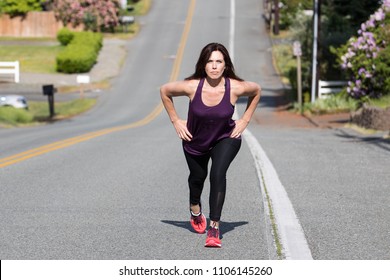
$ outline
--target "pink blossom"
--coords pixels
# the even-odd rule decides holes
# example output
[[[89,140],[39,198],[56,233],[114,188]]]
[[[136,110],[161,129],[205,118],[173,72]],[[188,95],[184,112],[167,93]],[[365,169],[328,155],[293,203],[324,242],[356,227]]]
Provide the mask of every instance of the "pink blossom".
[[[375,20],[378,21],[383,21],[385,17],[385,14],[382,9],[379,9],[374,15]]]
[[[65,24],[69,22],[73,23],[75,25],[82,23],[85,18],[85,15],[89,14],[98,18],[96,23],[106,27],[107,28],[113,27],[119,24],[118,13],[119,15],[119,4],[118,0],[54,0],[54,2],[56,17],[62,20]]]
[[[390,9],[390,0],[384,0],[383,2],[383,6],[386,11],[389,11]]]
[[[371,93],[369,91],[372,87],[372,83],[375,83],[376,68],[374,63],[374,59],[377,58],[379,52],[387,46],[387,42],[377,36],[378,29],[385,27],[385,19],[389,16],[390,10],[390,0],[384,0],[382,6],[365,22],[361,24],[361,27],[358,31],[358,37],[352,37],[349,41],[349,46],[346,53],[341,58],[341,67],[350,72],[351,76],[347,90],[350,95],[358,97]],[[371,69],[369,72],[366,68]]]

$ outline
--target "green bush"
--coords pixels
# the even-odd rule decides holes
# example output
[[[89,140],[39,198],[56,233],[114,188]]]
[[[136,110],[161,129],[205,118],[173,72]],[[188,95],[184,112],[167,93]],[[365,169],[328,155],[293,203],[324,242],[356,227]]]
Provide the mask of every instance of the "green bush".
[[[87,45],[91,47],[94,51],[98,53],[102,47],[103,41],[103,35],[100,33],[96,33],[89,31],[86,31],[82,32],[77,32],[74,34],[74,38],[71,43],[72,44]]]
[[[101,48],[103,39],[102,34],[98,33],[88,32],[75,32],[72,40],[63,51],[58,54],[56,58],[57,68],[57,72],[72,73],[84,73],[90,71],[90,70],[96,62],[98,55]]]
[[[389,94],[390,86],[390,80],[388,77],[390,73],[390,49],[389,45],[390,33],[390,9],[389,2],[384,2],[381,8],[371,15],[369,19],[361,25],[357,36],[352,37],[346,44],[332,51],[339,56],[339,62],[341,67],[346,72],[349,81],[347,89],[349,95],[355,98],[364,100],[368,97],[373,98],[377,98],[383,95]]]
[[[374,84],[376,92],[379,92],[379,96],[388,95],[390,95],[390,45],[387,46],[387,47],[380,52],[374,61],[374,65],[376,66],[376,77],[375,84]]]
[[[56,61],[57,61],[57,71],[67,73],[83,73],[88,72],[92,68],[96,61],[97,57],[96,52],[92,50],[89,46],[86,46],[73,44],[68,46],[65,50],[58,54]]]
[[[347,91],[343,91],[338,94],[329,96],[328,98],[322,99],[318,99],[313,103],[304,103],[304,111],[309,112],[313,114],[327,114],[332,113],[351,112],[357,110],[360,105],[360,102],[348,96]],[[299,103],[294,103],[294,111],[298,111],[299,107]],[[309,94],[306,95],[310,96]]]
[[[67,28],[62,28],[62,29],[58,31],[57,36],[57,40],[62,44],[60,45],[66,46],[73,40],[74,36],[74,32],[73,32]]]

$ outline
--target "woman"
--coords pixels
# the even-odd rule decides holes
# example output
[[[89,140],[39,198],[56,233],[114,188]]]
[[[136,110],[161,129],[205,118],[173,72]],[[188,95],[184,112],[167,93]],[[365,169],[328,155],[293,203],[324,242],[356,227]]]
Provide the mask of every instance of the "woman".
[[[241,135],[247,126],[255,110],[260,99],[261,88],[258,84],[243,80],[236,75],[231,59],[227,50],[224,46],[218,43],[210,43],[202,49],[196,66],[195,73],[184,80],[165,84],[160,88],[160,92],[163,104],[178,135],[183,141],[183,149],[190,173],[188,179],[190,194],[190,222],[193,229],[199,233],[204,233],[207,226],[207,221],[202,211],[201,196],[205,180],[208,174],[208,163],[211,158],[212,163],[210,170],[210,194],[209,198],[210,220],[205,247],[221,247],[221,242],[219,236],[219,223],[225,198],[226,186],[226,174],[229,166],[240,149],[241,143]],[[179,96],[187,96],[190,101],[187,121],[180,119],[174,107],[173,98]],[[231,120],[238,97],[249,96],[246,111],[239,120]]]

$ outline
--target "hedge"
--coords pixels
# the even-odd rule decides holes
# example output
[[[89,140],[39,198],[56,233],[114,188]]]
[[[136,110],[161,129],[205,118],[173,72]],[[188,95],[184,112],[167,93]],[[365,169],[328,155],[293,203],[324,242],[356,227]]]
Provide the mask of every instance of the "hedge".
[[[66,48],[57,55],[56,60],[57,65],[56,66],[58,72],[69,73],[82,73],[89,72],[92,67],[96,63],[99,52],[102,47],[103,38],[102,34],[90,32],[82,31],[84,32],[74,32],[71,40],[66,46]],[[69,37],[66,31],[60,30],[59,33],[62,32],[63,33],[57,35],[62,41],[65,37]]]
[[[73,40],[75,31],[73,32],[67,28],[63,28],[57,32],[57,40],[62,44],[60,45],[66,46]]]

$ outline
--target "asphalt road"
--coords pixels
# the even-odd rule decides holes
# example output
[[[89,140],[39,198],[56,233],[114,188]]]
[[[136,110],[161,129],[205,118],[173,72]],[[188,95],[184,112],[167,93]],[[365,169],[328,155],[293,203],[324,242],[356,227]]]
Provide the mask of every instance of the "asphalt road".
[[[102,94],[96,107],[82,116],[44,126],[12,129],[0,129],[0,163],[10,163],[12,155],[19,155],[12,164],[0,168],[0,259],[278,259],[254,161],[247,145],[243,145],[228,174],[228,191],[222,219],[222,250],[212,250],[203,248],[205,236],[193,233],[189,225],[187,177],[188,173],[180,143],[165,113],[159,110],[159,86],[170,79],[179,50],[185,46],[177,78],[181,79],[192,73],[201,48],[210,41],[217,41],[229,46],[231,10],[227,0],[197,0],[187,40],[183,41],[182,36],[188,22],[189,1],[175,0],[167,1],[155,0],[149,14],[141,19],[141,33],[128,44],[128,54],[120,75],[113,80],[113,88]],[[236,1],[235,48],[234,56],[237,73],[244,78],[260,83],[263,88],[263,95],[255,120],[248,127],[264,149],[274,166],[294,208],[314,259],[390,259],[390,205],[389,186],[390,144],[379,136],[363,136],[347,128],[331,129],[301,128],[261,124],[260,120],[272,117],[276,95],[283,88],[273,68],[270,51],[271,43],[264,30],[261,0]],[[176,105],[178,112],[185,118],[188,100],[178,98]],[[208,190],[206,185],[203,201],[208,201]],[[244,103],[240,103],[237,110],[242,112]],[[204,212],[209,213],[206,202]],[[23,156],[23,151],[31,151]]]

